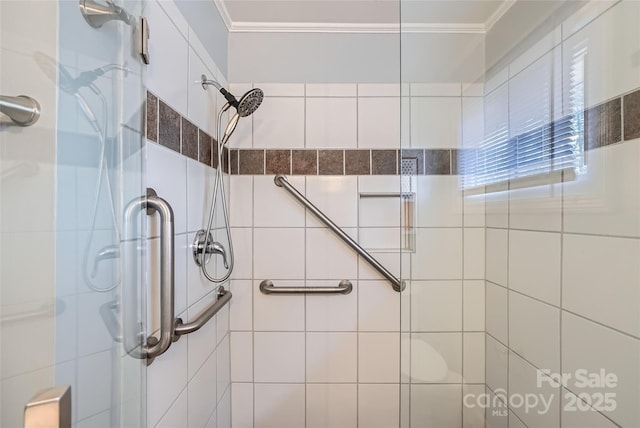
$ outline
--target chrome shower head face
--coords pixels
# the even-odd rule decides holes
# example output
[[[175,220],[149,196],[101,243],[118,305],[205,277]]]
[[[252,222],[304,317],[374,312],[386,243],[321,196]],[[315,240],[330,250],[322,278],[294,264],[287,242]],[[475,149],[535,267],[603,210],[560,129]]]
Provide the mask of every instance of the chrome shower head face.
[[[264,96],[263,90],[256,88],[249,91],[243,95],[240,99],[236,108],[238,113],[240,117],[246,117],[254,113],[262,103]]]

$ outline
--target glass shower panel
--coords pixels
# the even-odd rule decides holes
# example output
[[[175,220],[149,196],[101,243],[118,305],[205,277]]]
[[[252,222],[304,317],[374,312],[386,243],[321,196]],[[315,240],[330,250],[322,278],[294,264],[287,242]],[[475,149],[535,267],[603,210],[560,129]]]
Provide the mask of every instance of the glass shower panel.
[[[89,426],[143,426],[145,410],[145,365],[121,351],[118,313],[122,285],[120,252],[123,209],[130,200],[143,194],[142,171],[142,67],[135,53],[136,29],[122,22],[107,22],[99,29],[90,28],[82,17],[77,1],[0,1],[1,31],[0,96],[26,95],[38,101],[42,112],[35,125],[19,127],[3,114],[0,118],[1,218],[1,342],[2,426],[22,427],[24,404],[41,389],[59,385],[71,385],[73,424]],[[142,15],[142,0],[117,3],[134,17]]]
[[[548,427],[639,426],[640,340],[638,310],[640,306],[640,203],[637,142],[640,137],[640,67],[636,60],[640,45],[640,4],[636,2],[474,2],[474,6],[452,5],[444,26],[419,17],[429,7],[431,16],[445,16],[440,9],[411,1],[402,2],[402,80],[408,94],[401,108],[404,119],[403,157],[416,162],[419,170],[402,175],[405,182],[416,180],[416,237],[410,265],[403,264],[403,277],[410,280],[409,303],[401,307],[411,320],[407,343],[402,349],[410,377],[403,379],[401,427],[466,427],[539,426]]]

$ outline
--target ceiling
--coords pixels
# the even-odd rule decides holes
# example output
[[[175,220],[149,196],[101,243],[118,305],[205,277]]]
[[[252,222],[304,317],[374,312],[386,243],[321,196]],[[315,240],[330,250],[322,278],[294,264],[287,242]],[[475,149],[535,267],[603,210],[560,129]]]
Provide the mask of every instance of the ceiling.
[[[215,0],[217,5],[230,31],[323,31],[356,32],[397,32],[402,22],[402,30],[446,32],[486,32],[505,12],[516,0],[364,0]]]

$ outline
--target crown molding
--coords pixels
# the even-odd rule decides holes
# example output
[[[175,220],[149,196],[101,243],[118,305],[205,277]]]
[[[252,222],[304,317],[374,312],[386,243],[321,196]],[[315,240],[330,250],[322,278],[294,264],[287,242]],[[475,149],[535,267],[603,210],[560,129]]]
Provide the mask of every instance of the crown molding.
[[[232,25],[233,27],[233,22],[231,18],[228,10],[224,1],[222,0],[214,0],[214,3],[228,31],[231,31]]]
[[[409,23],[379,23],[375,24],[349,23],[312,23],[278,22],[234,22],[231,17],[225,4],[224,0],[213,0],[229,32],[234,33],[344,33],[379,34],[419,33],[428,34],[483,34],[490,30],[501,17],[515,4],[517,0],[504,0],[498,8],[485,23],[477,24],[460,24],[438,23],[431,24]]]
[[[516,2],[518,0],[504,0],[498,8],[489,18],[484,24],[484,28],[485,32],[488,32],[506,13]]]
[[[262,33],[363,33],[386,34],[415,33],[454,33],[481,34],[485,32],[485,26],[481,24],[387,24],[384,23],[376,24],[342,23],[289,23],[245,22],[233,22],[228,30],[233,33],[255,32]]]

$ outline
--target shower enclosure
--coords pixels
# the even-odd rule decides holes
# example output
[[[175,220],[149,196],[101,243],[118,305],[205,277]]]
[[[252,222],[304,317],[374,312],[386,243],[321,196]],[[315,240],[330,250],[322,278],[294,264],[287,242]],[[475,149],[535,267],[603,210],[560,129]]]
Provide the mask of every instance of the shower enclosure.
[[[140,0],[98,1],[90,7],[98,16],[86,19],[79,10],[91,0],[27,1],[0,1],[0,282],[0,426],[22,427],[24,406],[41,389],[70,384],[74,427],[356,428],[640,427],[640,1],[493,1],[275,2]],[[201,330],[175,342],[149,365],[138,352],[159,325],[160,278],[169,262],[159,263],[160,233],[156,214],[137,216],[132,225],[124,214],[152,189],[173,207],[175,316],[191,321],[220,296],[193,259],[194,237],[206,225],[216,176],[220,171],[229,196],[230,234],[219,211],[210,227],[217,251],[205,262],[213,278],[225,276],[224,255],[233,236],[234,270],[223,286],[234,295]],[[201,86],[203,74],[234,94],[265,92],[260,109],[236,122],[223,109],[225,97]],[[235,129],[218,160],[216,117]],[[142,55],[143,15],[151,28],[147,53]],[[135,312],[135,335],[127,337],[127,310]]]

